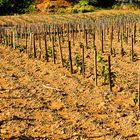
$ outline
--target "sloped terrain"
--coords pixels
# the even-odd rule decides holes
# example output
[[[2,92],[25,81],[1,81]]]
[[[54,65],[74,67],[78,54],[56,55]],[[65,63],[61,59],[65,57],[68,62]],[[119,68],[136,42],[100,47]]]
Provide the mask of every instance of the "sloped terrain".
[[[46,13],[30,14],[19,15],[9,16],[0,16],[0,25],[10,24],[15,25],[23,25],[28,24],[45,23],[43,22],[50,24],[57,23],[55,24],[62,23],[75,22],[79,22],[81,20],[92,18],[99,17],[120,15],[121,14],[126,14],[128,15],[133,14],[137,14],[137,16],[140,12],[139,10],[134,11],[130,10],[131,11],[125,10],[119,10],[119,13],[118,10],[102,10],[98,11],[89,13],[76,14],[72,14],[56,15],[57,14],[47,15]]]
[[[0,51],[0,120],[0,134],[1,138],[6,139],[10,138],[15,139],[31,139],[35,138],[38,139],[44,138],[52,140],[61,139],[69,139],[74,140],[78,139],[91,140],[119,140],[117,139],[126,140],[138,140],[140,135],[140,114],[137,108],[132,101],[132,96],[129,88],[123,91],[114,91],[113,93],[105,92],[100,88],[95,88],[93,83],[88,79],[84,79],[80,76],[70,75],[71,74],[59,65],[55,65],[51,62],[47,63],[44,61],[28,59],[27,55],[16,50],[0,46]],[[129,81],[127,84],[130,85]]]
[[[112,71],[117,73],[115,87],[113,87],[113,92],[109,92],[108,85],[102,85],[102,81],[99,81],[99,86],[95,88],[93,77],[93,50],[87,49],[85,53],[86,69],[86,78],[83,78],[79,73],[71,75],[69,71],[64,68],[58,62],[55,66],[50,58],[50,62],[46,62],[45,60],[31,59],[30,60],[26,54],[5,46],[0,46],[0,135],[1,139],[38,139],[61,140],[67,139],[74,140],[140,140],[140,111],[138,111],[138,104],[134,102],[134,100],[137,94],[138,78],[138,68],[140,61],[140,50],[139,46],[140,40],[140,33],[138,32],[137,37],[137,41],[134,47],[134,51],[137,55],[137,61],[135,62],[130,61],[130,55],[131,39],[130,37],[127,46],[124,42],[124,49],[126,54],[122,57],[120,53],[120,43],[114,38],[113,46],[116,50],[116,56],[112,58]],[[91,14],[60,16],[31,15],[15,16],[0,17],[0,23],[2,24],[13,23],[11,24],[34,23],[48,21],[48,23],[52,23],[74,21],[80,17],[81,19],[88,18],[95,15]],[[109,35],[106,36],[105,49],[106,51],[109,47]],[[104,16],[105,11],[101,13],[95,13],[97,15]],[[111,11],[108,15],[115,13],[117,11]],[[97,41],[97,47],[100,47],[100,42]],[[79,45],[76,41],[75,48]],[[64,54],[68,56],[67,50]]]

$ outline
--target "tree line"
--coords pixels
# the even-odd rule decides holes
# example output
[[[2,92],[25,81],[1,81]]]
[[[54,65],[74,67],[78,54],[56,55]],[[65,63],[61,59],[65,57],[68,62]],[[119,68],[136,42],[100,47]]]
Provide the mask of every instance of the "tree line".
[[[31,12],[35,10],[35,6],[37,1],[39,2],[39,0],[0,0],[0,15],[12,14],[16,13],[20,14],[28,12]],[[110,7],[115,4],[119,1],[119,2],[123,2],[124,0],[69,0],[67,1],[79,3],[83,5],[92,5],[96,7],[104,7],[102,8]],[[137,2],[140,0],[125,0],[126,1],[130,3]]]
[[[18,14],[22,13],[25,13],[28,9],[34,2],[33,0],[0,0],[0,15],[4,15],[9,14],[20,13]]]
[[[137,3],[137,5],[140,1],[140,0],[75,0],[80,3],[84,3],[89,5],[93,5],[99,7],[110,7],[114,5],[114,4],[123,3],[130,3],[128,4]]]

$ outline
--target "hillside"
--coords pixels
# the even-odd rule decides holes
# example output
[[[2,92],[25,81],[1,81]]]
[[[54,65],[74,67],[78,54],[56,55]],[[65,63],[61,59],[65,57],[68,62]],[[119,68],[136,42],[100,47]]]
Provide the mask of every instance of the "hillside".
[[[92,13],[81,14],[49,15],[45,13],[37,14],[30,14],[10,16],[1,16],[0,19],[1,30],[0,51],[0,123],[0,139],[12,139],[17,140],[26,139],[30,140],[34,139],[39,140],[41,139],[56,140],[138,140],[140,136],[140,116],[138,100],[138,69],[140,62],[140,24],[139,11],[118,11],[105,10]],[[109,82],[104,80],[109,76],[107,59],[111,55],[111,69],[112,91],[109,90]],[[70,72],[70,52],[68,48],[68,38],[71,43],[71,54],[73,70],[72,75]],[[97,63],[97,87],[95,84],[95,60]],[[4,25],[22,25],[14,28]],[[99,54],[95,56],[95,47]],[[12,38],[15,33],[15,29],[17,32],[15,38]],[[53,34],[54,29],[60,29],[54,32]],[[84,72],[80,73],[83,67]],[[63,60],[64,67],[61,65]],[[60,58],[62,53],[63,59]],[[97,44],[93,47],[93,43]],[[101,22],[104,26],[101,27]]]
[[[51,62],[47,63],[39,60],[28,59],[27,55],[4,46],[0,46],[0,61],[1,59],[0,68],[0,130],[1,132],[0,137],[3,139],[27,139],[31,140],[34,139],[38,140],[42,139],[55,140],[67,140],[65,139],[76,140],[80,139],[87,140],[137,140],[140,133],[140,115],[137,110],[137,106],[134,106],[132,102],[131,92],[136,89],[136,83],[134,86],[132,81],[136,81],[137,77],[136,72],[137,65],[139,61],[135,64],[129,63],[125,64],[126,62],[121,60],[119,66],[122,70],[120,77],[131,73],[135,73],[124,80],[130,81],[124,85],[125,90],[120,88],[112,93],[106,92],[100,87],[98,88],[94,88],[93,81],[88,78],[84,79],[80,76],[72,75],[59,64],[55,65]],[[132,69],[127,69],[132,65]],[[129,57],[125,60],[129,61]],[[129,89],[131,85],[131,89]]]

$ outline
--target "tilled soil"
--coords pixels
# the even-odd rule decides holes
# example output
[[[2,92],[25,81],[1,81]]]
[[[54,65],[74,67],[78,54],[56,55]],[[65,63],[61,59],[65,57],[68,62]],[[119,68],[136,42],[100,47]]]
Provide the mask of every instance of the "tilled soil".
[[[138,106],[133,103],[132,96],[132,89],[126,88],[123,89],[121,84],[119,89],[114,88],[112,93],[109,92],[102,87],[94,88],[94,82],[89,78],[83,78],[79,75],[71,75],[66,69],[61,67],[59,64],[55,65],[51,62],[47,63],[44,61],[29,59],[25,53],[21,53],[8,47],[0,46],[0,133],[1,139],[36,139],[61,140],[65,139],[74,140],[140,140],[140,113],[138,110]],[[132,82],[132,79],[128,79],[127,85]],[[129,72],[128,67],[125,72]],[[133,68],[129,71],[132,72]],[[134,86],[136,89],[136,84]]]

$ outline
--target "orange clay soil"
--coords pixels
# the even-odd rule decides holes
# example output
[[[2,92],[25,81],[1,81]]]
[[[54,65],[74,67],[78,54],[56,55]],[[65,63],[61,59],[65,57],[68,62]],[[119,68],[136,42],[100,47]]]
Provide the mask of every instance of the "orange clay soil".
[[[115,41],[113,46],[116,47],[117,56],[112,59],[112,70],[117,73],[116,83],[112,93],[108,92],[108,86],[101,86],[101,80],[98,87],[95,87],[89,68],[92,63],[93,53],[86,49],[86,55],[89,53],[88,57],[86,57],[86,76],[85,80],[80,74],[75,74],[71,75],[69,71],[64,68],[59,64],[55,65],[51,62],[46,63],[45,60],[29,59],[25,53],[21,53],[17,50],[14,50],[9,47],[0,46],[0,137],[3,139],[31,139],[35,138],[38,139],[45,138],[51,140],[118,140],[139,140],[140,136],[140,113],[138,110],[138,105],[134,105],[133,98],[137,92],[138,65],[140,62],[139,56],[140,52],[139,43],[139,37],[137,37],[138,41],[135,45],[135,51],[138,55],[138,61],[132,63],[129,56],[130,50],[130,46],[124,46],[127,54],[122,58],[120,54],[120,44]],[[6,19],[0,16],[0,20],[10,20],[15,18],[14,16]],[[19,17],[18,19],[23,19]],[[73,17],[69,15],[69,17]]]
[[[113,62],[113,66],[117,65],[115,71],[119,72],[117,80],[117,87],[113,88],[113,92],[111,93],[107,91],[106,86],[100,86],[96,88],[91,77],[83,79],[81,75],[76,74],[72,75],[66,69],[61,67],[59,64],[55,65],[51,62],[46,63],[45,61],[29,59],[25,53],[21,53],[17,50],[14,50],[9,47],[0,46],[0,135],[2,139],[30,139],[34,138],[38,139],[45,138],[51,140],[61,140],[65,139],[76,140],[119,140],[117,139],[126,140],[137,140],[140,136],[140,113],[137,104],[135,107],[132,97],[135,92],[137,92],[137,71],[139,60],[134,63],[130,62],[129,57],[123,58],[125,59],[118,58],[118,63]],[[140,52],[139,47],[136,52]]]

